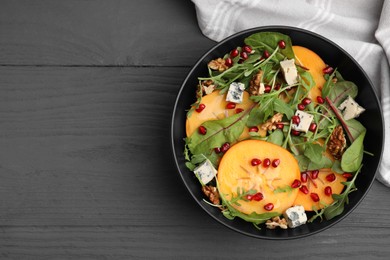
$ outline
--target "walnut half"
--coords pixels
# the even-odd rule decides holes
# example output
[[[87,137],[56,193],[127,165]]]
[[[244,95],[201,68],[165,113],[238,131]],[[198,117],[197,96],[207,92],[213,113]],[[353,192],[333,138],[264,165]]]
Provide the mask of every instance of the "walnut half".
[[[329,141],[327,145],[329,152],[333,155],[334,159],[339,160],[342,156],[344,152],[344,150],[346,146],[346,141],[342,126],[340,125],[334,129],[332,133]]]
[[[276,229],[274,228],[279,227],[283,229],[287,229],[288,227],[287,222],[285,218],[280,218],[279,216],[275,216],[277,217],[274,217],[269,220],[267,220],[265,224],[268,229]]]
[[[206,185],[202,187],[202,189],[203,193],[209,198],[210,202],[211,202],[215,205],[220,205],[220,197],[216,187],[212,186],[206,186]]]

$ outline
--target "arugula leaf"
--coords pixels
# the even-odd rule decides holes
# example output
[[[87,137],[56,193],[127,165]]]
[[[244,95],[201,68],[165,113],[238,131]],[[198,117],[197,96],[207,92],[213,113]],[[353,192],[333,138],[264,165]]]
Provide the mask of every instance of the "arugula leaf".
[[[286,193],[286,192],[290,195],[293,190],[293,188],[289,185],[285,185],[287,186],[281,187],[276,188],[273,192],[275,194],[282,193]]]
[[[360,134],[358,138],[356,138],[354,142],[349,146],[343,154],[341,160],[341,167],[343,171],[348,172],[352,172],[356,171],[359,167],[362,161],[364,148],[363,143],[365,135],[365,130],[364,132]]]
[[[247,126],[255,126],[260,124],[264,122],[269,116],[273,115],[273,111],[274,111],[273,107],[273,103],[275,99],[275,97],[271,96],[261,96],[256,98],[261,101],[259,101],[259,105],[253,109],[252,110],[249,115],[249,118],[247,122]]]
[[[189,137],[188,147],[192,154],[202,154],[209,155],[211,150],[216,147],[219,147],[226,142],[232,143],[236,141],[243,131],[248,117],[247,112],[245,113],[241,113],[219,120],[213,120],[207,121],[202,124],[207,130],[207,134],[203,135],[196,131]]]
[[[341,167],[341,162],[339,160],[335,160],[333,163],[331,170],[336,173],[340,174],[344,173],[344,172]]]
[[[275,98],[273,102],[273,107],[274,111],[281,113],[286,115],[287,119],[289,119],[289,121],[294,114],[294,110],[286,103],[280,99],[279,98]]]
[[[295,58],[295,56],[292,47],[292,43],[290,37],[286,35],[280,33],[274,32],[260,32],[251,35],[244,40],[245,44],[249,45],[253,48],[262,50],[266,50],[272,53],[278,46],[279,41],[282,40],[285,42],[286,46],[284,49],[280,49],[278,53],[274,56],[279,60],[283,60],[286,58],[291,59]]]

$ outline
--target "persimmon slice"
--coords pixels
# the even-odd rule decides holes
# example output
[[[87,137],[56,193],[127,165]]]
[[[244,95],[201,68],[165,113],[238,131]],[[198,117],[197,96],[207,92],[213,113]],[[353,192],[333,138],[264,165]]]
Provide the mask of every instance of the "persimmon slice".
[[[321,91],[322,87],[326,82],[323,75],[323,70],[326,66],[323,60],[316,53],[309,49],[301,46],[293,46],[293,50],[298,64],[308,69],[314,80],[316,84],[311,90],[307,96],[312,100],[316,100],[317,96],[321,96],[322,92]]]
[[[332,197],[325,194],[325,189],[327,186],[331,187],[332,194],[339,194],[344,190],[345,185],[341,183],[348,180],[340,174],[335,173],[330,169],[320,169],[317,179],[310,179],[310,172],[307,173],[309,177],[306,183],[301,183],[308,188],[309,192],[306,194],[300,191],[297,196],[294,205],[302,205],[306,211],[312,211],[314,207],[317,210],[322,208],[326,205],[330,204],[334,201]],[[318,202],[313,201],[310,195],[312,193],[317,194],[319,198]],[[326,178],[330,174],[334,174],[335,180],[331,182]]]
[[[217,178],[220,192],[228,202],[237,197],[237,192],[246,192],[250,190],[255,190],[262,193],[263,199],[259,201],[253,200],[252,201],[238,200],[238,204],[231,205],[244,214],[250,214],[253,212],[260,214],[270,212],[263,207],[271,202],[274,206],[271,212],[277,212],[281,214],[288,208],[294,205],[295,200],[299,190],[291,188],[293,181],[300,178],[300,172],[298,164],[296,160],[290,152],[283,148],[274,144],[259,140],[246,140],[233,145],[222,158],[218,170]],[[270,164],[267,168],[262,164],[252,166],[252,161],[255,157],[263,161],[268,158],[272,161],[276,159],[280,160],[276,168]]]
[[[253,107],[254,103],[249,97],[249,93],[245,91],[244,94],[242,103],[236,105],[234,109],[227,109],[226,107],[229,103],[226,99],[226,94],[220,94],[220,91],[215,91],[212,93],[202,97],[202,102],[200,102],[206,106],[200,113],[194,111],[188,119],[187,117],[186,126],[186,132],[187,136],[191,136],[198,128],[202,123],[211,120],[219,120],[227,117],[237,113],[237,109],[247,110]],[[249,137],[248,131],[248,127],[245,127],[244,133],[240,136],[240,141]],[[265,136],[266,132],[260,129],[262,136]]]

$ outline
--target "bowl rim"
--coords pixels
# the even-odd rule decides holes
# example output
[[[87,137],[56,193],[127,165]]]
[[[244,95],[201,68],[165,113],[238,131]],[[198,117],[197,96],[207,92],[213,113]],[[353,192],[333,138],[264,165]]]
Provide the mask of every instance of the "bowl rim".
[[[173,155],[177,172],[179,173],[180,177],[191,196],[202,209],[217,222],[231,230],[250,237],[267,240],[289,240],[302,238],[322,232],[340,222],[356,209],[358,205],[362,202],[374,183],[380,167],[383,155],[384,145],[384,140],[380,151],[379,160],[372,179],[368,185],[366,190],[356,204],[351,207],[349,211],[344,213],[338,217],[338,219],[317,230],[313,231],[307,233],[289,237],[269,237],[252,233],[245,231],[223,222],[210,212],[195,196],[184,178],[180,168],[180,164],[176,155],[175,146],[174,126],[175,122],[175,117],[182,92],[185,87],[188,80],[204,59],[222,45],[231,40],[244,34],[275,30],[275,32],[282,30],[289,30],[311,35],[322,40],[335,47],[351,60],[359,69],[367,80],[374,95],[375,100],[378,105],[382,126],[383,140],[385,137],[384,132],[385,134],[384,118],[381,104],[373,84],[367,74],[361,66],[349,53],[336,43],[329,39],[319,34],[302,28],[282,25],[269,25],[265,26],[260,26],[251,28],[237,32],[216,43],[201,56],[195,63],[185,77],[177,94],[172,112],[170,135],[171,143],[171,151]]]

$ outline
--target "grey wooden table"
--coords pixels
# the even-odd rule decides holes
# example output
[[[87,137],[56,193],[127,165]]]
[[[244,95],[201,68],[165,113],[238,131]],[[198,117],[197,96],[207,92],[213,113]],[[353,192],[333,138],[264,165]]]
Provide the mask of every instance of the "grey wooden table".
[[[247,237],[229,230],[213,220],[198,207],[184,187],[171,159],[169,135],[170,118],[175,98],[182,81],[198,58],[215,43],[202,35],[198,28],[193,4],[189,1],[178,0],[94,1],[0,1],[0,258],[29,259],[85,258],[166,259],[311,258],[333,259],[337,258],[380,259],[390,255],[390,189],[376,181],[363,202],[348,218],[322,233],[306,238],[289,241],[266,241]]]

